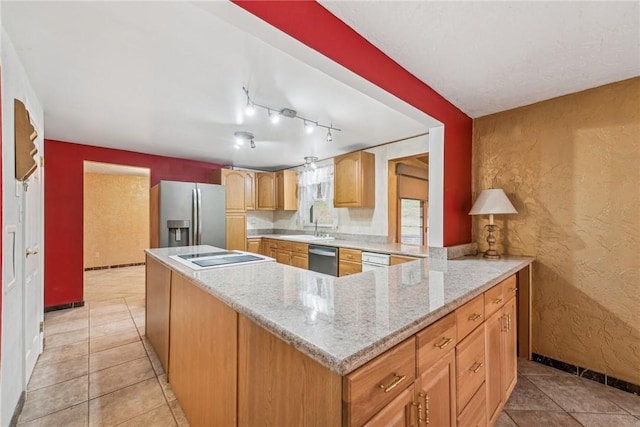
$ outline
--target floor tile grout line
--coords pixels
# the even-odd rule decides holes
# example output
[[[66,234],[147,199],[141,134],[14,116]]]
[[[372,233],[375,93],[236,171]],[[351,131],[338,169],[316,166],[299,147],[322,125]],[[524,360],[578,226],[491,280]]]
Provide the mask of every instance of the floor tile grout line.
[[[548,394],[541,389],[536,383],[532,381],[528,381],[545,396],[553,402],[559,407],[562,412],[567,412],[563,406],[557,401],[554,399]],[[548,375],[551,376],[556,377],[560,377],[560,375]],[[556,411],[547,411],[550,412],[558,412]]]

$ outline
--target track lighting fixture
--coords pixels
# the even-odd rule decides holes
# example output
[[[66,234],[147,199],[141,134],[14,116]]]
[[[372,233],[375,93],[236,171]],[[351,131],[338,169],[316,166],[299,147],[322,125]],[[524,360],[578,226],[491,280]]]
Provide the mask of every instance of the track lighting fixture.
[[[329,125],[325,125],[315,121],[313,121],[298,115],[297,111],[289,108],[280,108],[280,109],[256,103],[252,100],[247,89],[243,86],[242,88],[246,96],[247,101],[246,114],[249,116],[253,115],[255,111],[255,106],[266,110],[270,121],[274,124],[279,123],[280,117],[295,118],[303,121],[306,133],[311,134],[317,126],[327,129],[328,133],[326,138],[327,142],[331,142],[333,138],[331,131],[341,131],[341,129],[335,127],[331,124]]]
[[[312,156],[307,156],[305,157],[304,158],[305,162],[304,167],[308,170],[312,170],[316,169],[316,162],[318,161],[318,157]]]
[[[247,140],[250,144],[251,149],[256,148],[256,145],[254,139],[254,135],[250,132],[244,131],[236,131],[235,133],[234,131],[235,144],[234,146],[237,151]]]

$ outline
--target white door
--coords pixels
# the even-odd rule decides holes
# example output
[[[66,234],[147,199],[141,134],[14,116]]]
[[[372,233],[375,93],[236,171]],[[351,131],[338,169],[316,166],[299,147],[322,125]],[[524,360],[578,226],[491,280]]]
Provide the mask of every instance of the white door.
[[[23,199],[24,206],[23,213],[23,227],[25,247],[24,282],[25,286],[24,301],[25,384],[27,383],[35,366],[37,359],[43,348],[43,335],[40,329],[40,325],[43,320],[44,311],[43,304],[43,206],[43,171],[39,155],[37,169],[28,179]],[[35,143],[40,154],[42,145],[39,136]]]

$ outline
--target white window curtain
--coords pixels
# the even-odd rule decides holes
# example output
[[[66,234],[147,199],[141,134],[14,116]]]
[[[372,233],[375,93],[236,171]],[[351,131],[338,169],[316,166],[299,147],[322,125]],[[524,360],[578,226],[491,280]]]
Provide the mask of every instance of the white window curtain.
[[[312,170],[305,170],[298,174],[299,202],[299,212],[303,226],[308,226],[315,225],[316,221],[318,226],[336,228],[338,224],[338,216],[333,204],[333,181],[334,169],[333,165],[329,165]]]

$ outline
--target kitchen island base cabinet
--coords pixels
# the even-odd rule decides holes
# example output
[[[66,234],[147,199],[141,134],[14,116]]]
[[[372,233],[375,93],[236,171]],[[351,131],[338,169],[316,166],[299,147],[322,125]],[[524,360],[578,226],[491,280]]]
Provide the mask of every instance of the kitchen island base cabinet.
[[[418,390],[417,401],[420,406],[420,415],[423,420],[427,422],[425,425],[443,427],[456,427],[455,370],[455,351],[451,350],[443,357],[431,368],[426,371],[420,376]]]
[[[417,405],[414,401],[414,386],[411,385],[386,406],[364,425],[366,427],[407,427],[416,425],[417,418],[414,409]]]
[[[239,315],[238,401],[238,426],[341,426],[342,403],[341,399],[342,377],[308,357],[245,317]]]
[[[173,390],[192,426],[229,426],[236,425],[237,322],[239,317],[234,310],[201,289],[179,274],[173,273],[171,288],[170,333],[170,361],[169,380]]]
[[[165,371],[168,372],[169,349],[169,316],[171,284],[171,270],[165,267],[157,261],[147,255],[146,258],[146,271],[145,290],[146,294],[145,313],[145,334],[152,346]]]

